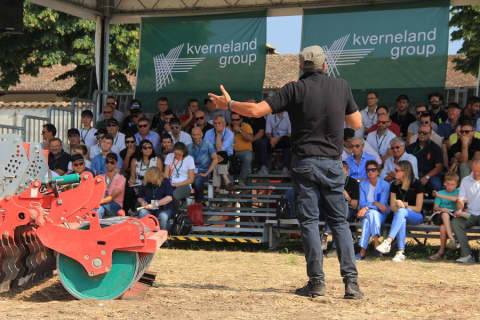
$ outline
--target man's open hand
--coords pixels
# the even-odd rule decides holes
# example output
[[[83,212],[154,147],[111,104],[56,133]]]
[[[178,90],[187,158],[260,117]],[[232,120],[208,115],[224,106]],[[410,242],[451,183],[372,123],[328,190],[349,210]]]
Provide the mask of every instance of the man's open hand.
[[[230,102],[231,98],[229,94],[222,85],[220,85],[220,89],[223,95],[219,96],[212,93],[208,94],[212,101],[215,105],[217,109],[227,110],[228,108],[228,103]]]

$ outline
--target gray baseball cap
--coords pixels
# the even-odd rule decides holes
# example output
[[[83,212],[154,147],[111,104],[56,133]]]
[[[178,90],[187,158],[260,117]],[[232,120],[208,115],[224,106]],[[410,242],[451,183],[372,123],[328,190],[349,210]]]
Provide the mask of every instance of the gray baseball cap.
[[[310,46],[303,49],[300,54],[300,58],[304,63],[304,67],[308,67],[310,69],[321,69],[323,64],[325,61],[325,54],[323,49],[319,46],[315,45],[316,46]]]

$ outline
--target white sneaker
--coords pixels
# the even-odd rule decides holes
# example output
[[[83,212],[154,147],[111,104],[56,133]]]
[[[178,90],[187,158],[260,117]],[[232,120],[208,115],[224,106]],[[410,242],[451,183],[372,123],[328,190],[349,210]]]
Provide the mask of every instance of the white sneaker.
[[[384,240],[380,245],[376,247],[376,250],[381,253],[384,254],[386,254],[390,252],[391,248],[391,243],[386,240]]]
[[[470,255],[464,257],[462,257],[456,260],[456,262],[462,263],[466,264],[475,263],[475,262],[474,258]]]
[[[398,251],[392,260],[394,262],[401,262],[405,261],[406,258],[403,252],[404,251]]]
[[[446,247],[450,249],[456,249],[457,247],[457,243],[455,239],[450,239],[447,244]]]

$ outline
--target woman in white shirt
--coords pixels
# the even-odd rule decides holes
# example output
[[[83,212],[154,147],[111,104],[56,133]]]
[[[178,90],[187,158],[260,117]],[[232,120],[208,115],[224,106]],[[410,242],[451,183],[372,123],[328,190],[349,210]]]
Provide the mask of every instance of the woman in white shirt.
[[[174,189],[173,197],[178,209],[178,203],[189,196],[191,193],[191,185],[194,180],[194,174],[195,166],[193,157],[188,155],[188,149],[185,144],[181,142],[176,142],[173,148],[173,152],[167,155],[164,162],[164,173],[165,177],[170,179],[170,183]]]
[[[145,139],[140,142],[140,156],[137,158],[133,158],[131,163],[130,170],[130,174],[129,185],[138,185],[142,184],[143,179],[145,175],[147,169],[151,167],[157,167],[161,170],[163,169],[163,165],[161,161],[160,157],[156,157],[155,152],[153,149],[153,145],[150,141]]]

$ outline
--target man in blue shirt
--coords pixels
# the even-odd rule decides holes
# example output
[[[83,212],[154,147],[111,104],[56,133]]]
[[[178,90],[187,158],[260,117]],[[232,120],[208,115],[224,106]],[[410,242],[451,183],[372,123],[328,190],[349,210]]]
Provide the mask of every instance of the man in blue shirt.
[[[375,157],[363,151],[364,145],[364,140],[360,138],[355,138],[355,137],[351,139],[352,150],[352,154],[347,157],[346,161],[349,166],[349,177],[359,180],[363,180],[367,178],[366,168],[365,166],[367,161],[371,160],[375,160]]]
[[[109,154],[113,145],[113,137],[109,134],[108,134],[100,141],[101,153],[95,156],[92,161],[91,168],[96,175],[105,174],[107,171],[105,159],[108,153]],[[122,159],[117,153],[118,162],[116,166],[118,169],[122,168]]]
[[[228,175],[228,157],[233,154],[234,139],[234,135],[232,131],[226,127],[226,123],[225,118],[221,115],[217,115],[213,122],[214,128],[207,131],[203,140],[210,142],[215,148],[217,152],[217,156],[218,164],[215,168],[213,175],[213,185],[216,187],[220,187],[221,183],[221,176],[223,178],[228,190],[232,187]]]
[[[191,155],[194,159],[196,171],[193,186],[194,191],[195,189],[195,202],[200,203],[204,201],[203,195],[205,182],[207,182],[210,174],[213,171],[217,164],[217,156],[215,148],[210,142],[203,140],[203,133],[200,127],[194,127],[192,130],[192,136],[193,142],[188,147],[189,155]]]
[[[448,104],[447,115],[447,120],[440,125],[438,130],[438,134],[443,138],[448,140],[449,136],[453,133],[454,133],[459,123],[459,121],[461,113],[461,108],[456,102],[452,102]]]
[[[135,135],[136,142],[137,146],[139,146],[141,141],[144,140],[148,140],[152,143],[154,150],[156,154],[160,154],[161,149],[160,146],[160,135],[156,132],[152,130],[150,130],[150,124],[148,119],[146,118],[141,118],[140,120],[139,118],[137,125],[138,131]]]

